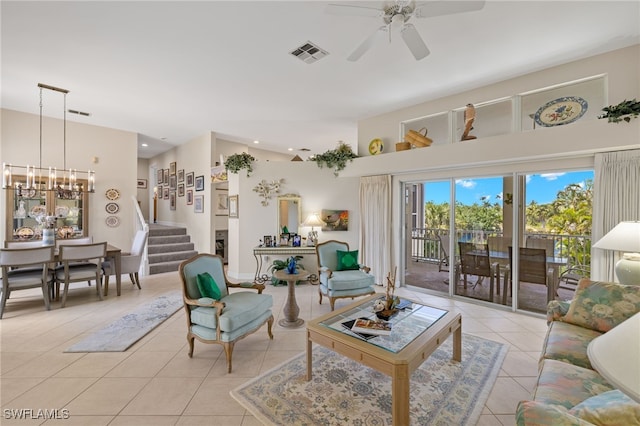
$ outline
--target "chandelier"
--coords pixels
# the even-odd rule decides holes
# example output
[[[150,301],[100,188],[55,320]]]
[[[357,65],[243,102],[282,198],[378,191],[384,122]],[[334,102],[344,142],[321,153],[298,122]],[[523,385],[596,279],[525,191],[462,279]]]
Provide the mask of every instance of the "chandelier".
[[[84,171],[71,168],[67,169],[66,162],[66,96],[69,92],[68,90],[44,84],[39,83],[40,94],[39,137],[39,165],[14,165],[6,162],[2,162],[2,188],[15,190],[18,197],[27,196],[39,191],[55,191],[58,198],[72,199],[80,197],[82,193],[95,193],[95,171],[90,170]],[[43,93],[44,89],[62,93],[64,98],[63,109],[63,168],[52,167],[42,168],[43,114]]]

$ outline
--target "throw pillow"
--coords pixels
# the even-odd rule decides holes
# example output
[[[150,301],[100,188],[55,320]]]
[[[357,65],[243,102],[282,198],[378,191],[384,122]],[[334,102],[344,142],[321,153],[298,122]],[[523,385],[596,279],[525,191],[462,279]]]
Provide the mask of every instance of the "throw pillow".
[[[201,296],[211,298],[217,300],[221,299],[221,292],[218,286],[212,276],[208,272],[197,274],[197,286]]]
[[[358,250],[352,251],[343,251],[337,250],[337,257],[338,261],[336,271],[350,270],[359,270],[358,257]]]
[[[579,282],[567,313],[562,321],[599,331],[606,332],[640,311],[640,286],[603,282],[598,282],[584,279]]]
[[[640,404],[639,404],[618,390],[612,390],[589,398],[578,404],[569,410],[569,413],[584,420],[594,424],[601,425],[607,424],[612,425],[625,425],[640,424]]]

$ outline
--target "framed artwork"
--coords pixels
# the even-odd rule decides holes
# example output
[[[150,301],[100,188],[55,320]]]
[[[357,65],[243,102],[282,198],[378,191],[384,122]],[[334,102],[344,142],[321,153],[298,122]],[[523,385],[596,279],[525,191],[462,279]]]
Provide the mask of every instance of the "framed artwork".
[[[217,195],[216,211],[216,215],[225,216],[229,214],[229,207],[228,192],[225,190],[218,190]]]
[[[229,217],[232,218],[238,218],[239,211],[238,208],[238,195],[228,196],[229,210]]]
[[[297,234],[293,236],[293,241],[292,246],[295,247],[300,247],[301,245],[301,235],[297,235]]]
[[[158,199],[162,199],[163,197],[163,187],[162,185],[158,185],[156,194]]]
[[[186,187],[193,187],[194,185],[194,172],[190,172],[186,174]]]
[[[163,199],[169,199],[169,188],[168,186],[164,186],[163,189]]]
[[[185,194],[185,186],[182,182],[180,185],[179,183],[177,189],[178,195],[179,197],[183,197]]]
[[[349,215],[348,210],[337,210],[321,209],[321,219],[324,223],[322,227],[322,231],[348,231]]]
[[[142,189],[146,189],[147,187],[147,179],[138,179],[137,182],[137,188]]]
[[[187,205],[192,205],[193,203],[193,190],[187,190],[186,193],[187,202],[186,200]]]
[[[156,173],[156,178],[157,182],[156,182],[158,185],[163,183],[163,169],[158,169]]]
[[[185,176],[184,169],[181,169],[177,171],[178,182],[184,182]]]
[[[169,175],[176,175],[176,162],[171,162],[170,165],[169,171]]]
[[[263,237],[263,243],[264,247],[272,247],[273,243],[272,242],[272,237],[268,235]]]
[[[201,176],[197,176],[195,179],[195,190],[198,191],[203,191],[204,189],[204,177],[202,174]]]
[[[288,233],[281,233],[280,236],[280,240],[279,245],[282,246],[289,246],[290,244],[290,234]]]
[[[176,175],[170,175],[169,180],[169,186],[170,190],[175,191],[177,188]]]
[[[163,169],[163,182],[165,185],[169,183],[169,169]]]
[[[170,210],[176,210],[176,192],[174,191],[170,191],[169,197],[170,201]]]
[[[203,213],[204,211],[204,195],[198,195],[194,197],[194,212],[197,213]]]
[[[228,179],[227,171],[224,165],[220,166],[216,166],[211,168],[211,170],[212,182],[216,183],[217,182],[226,182]]]

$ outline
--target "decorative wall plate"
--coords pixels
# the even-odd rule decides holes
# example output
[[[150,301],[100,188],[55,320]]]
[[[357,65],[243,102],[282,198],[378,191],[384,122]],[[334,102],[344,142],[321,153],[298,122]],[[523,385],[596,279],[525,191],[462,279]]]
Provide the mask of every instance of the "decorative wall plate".
[[[16,237],[21,240],[29,240],[35,237],[35,232],[32,228],[25,226],[17,229],[15,232]]]
[[[544,127],[550,127],[572,123],[582,117],[587,110],[588,106],[587,101],[579,97],[562,97],[549,102],[538,109],[533,118],[537,124]]]
[[[120,194],[118,190],[116,189],[110,188],[112,189],[108,189],[105,194],[108,200],[117,200],[120,196]]]
[[[113,202],[111,203],[106,204],[105,208],[106,212],[110,214],[114,214],[118,212],[119,210],[119,205],[116,203]]]
[[[69,212],[69,207],[64,205],[60,205],[55,207],[55,216],[60,217],[64,217],[68,216]]]
[[[72,238],[75,233],[74,228],[71,226],[63,226],[57,229],[57,237],[61,239],[65,239]]]
[[[41,215],[46,215],[47,211],[46,210],[46,206],[44,205],[35,205],[37,206],[33,206],[30,211],[30,215],[31,217],[35,217]]]
[[[369,145],[369,153],[372,155],[376,155],[382,153],[384,148],[384,145],[382,140],[378,138],[371,140],[371,141]]]
[[[105,221],[106,225],[110,227],[115,227],[119,226],[120,221],[118,217],[116,216],[108,216]]]

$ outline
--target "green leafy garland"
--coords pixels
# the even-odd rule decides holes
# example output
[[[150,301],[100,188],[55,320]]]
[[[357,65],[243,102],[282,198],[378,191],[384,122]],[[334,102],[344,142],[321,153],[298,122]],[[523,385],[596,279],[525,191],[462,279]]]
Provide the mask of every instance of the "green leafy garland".
[[[623,121],[630,122],[632,118],[637,118],[640,113],[640,103],[635,98],[632,100],[625,100],[618,104],[603,108],[602,110],[606,113],[597,117],[600,119],[607,118],[609,122],[617,123]]]
[[[338,172],[344,169],[348,161],[352,161],[353,159],[358,157],[352,150],[350,146],[344,143],[340,143],[336,149],[327,151],[322,154],[315,155],[308,160],[315,161],[321,169],[325,165],[329,168],[334,168],[334,176],[338,176]]]
[[[230,155],[224,163],[225,168],[230,172],[236,174],[242,169],[247,169],[247,177],[249,177],[251,172],[253,171],[252,164],[255,160],[253,156],[247,153],[243,152],[242,153]]]

